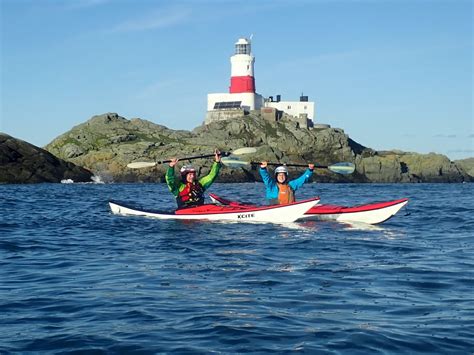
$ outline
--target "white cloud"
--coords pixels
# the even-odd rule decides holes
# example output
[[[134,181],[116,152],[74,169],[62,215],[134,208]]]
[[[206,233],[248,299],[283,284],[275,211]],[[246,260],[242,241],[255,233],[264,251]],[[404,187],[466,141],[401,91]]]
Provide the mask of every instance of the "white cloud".
[[[64,7],[68,10],[77,10],[91,8],[103,5],[111,1],[109,0],[82,0],[78,1],[73,1],[67,2]]]
[[[131,32],[151,30],[173,26],[184,22],[191,17],[191,9],[176,8],[171,9],[159,9],[140,17],[131,19],[118,24],[106,32],[112,33]]]
[[[457,135],[455,134],[437,134],[433,137],[438,138],[457,138]]]
[[[173,79],[169,80],[164,80],[155,82],[143,87],[140,91],[136,93],[135,97],[139,99],[146,99],[155,98],[167,92],[170,88],[174,88],[178,87],[184,84],[180,80]]]
[[[457,149],[455,150],[449,150],[448,153],[474,153],[474,149]]]

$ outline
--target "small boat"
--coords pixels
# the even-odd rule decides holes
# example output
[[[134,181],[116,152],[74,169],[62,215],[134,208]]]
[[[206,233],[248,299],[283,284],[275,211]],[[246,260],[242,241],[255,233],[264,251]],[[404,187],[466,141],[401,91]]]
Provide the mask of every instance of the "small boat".
[[[343,206],[324,204],[319,204],[313,207],[304,214],[301,218],[307,219],[326,220],[333,220],[343,222],[359,222],[369,224],[379,224],[384,222],[392,217],[404,206],[408,203],[408,198],[383,202],[379,202],[349,207]],[[238,202],[228,200],[211,193],[209,195],[212,201],[219,205],[225,205],[237,207],[240,206],[251,206],[252,204]]]
[[[233,206],[210,204],[205,204],[200,206],[183,208],[172,211],[156,211],[134,207],[115,201],[108,201],[113,214],[151,217],[161,219],[188,220],[236,221],[237,222],[261,222],[282,223],[293,222],[300,218],[311,208],[319,202],[319,198],[314,198],[285,205],[257,206],[241,205],[243,206]]]

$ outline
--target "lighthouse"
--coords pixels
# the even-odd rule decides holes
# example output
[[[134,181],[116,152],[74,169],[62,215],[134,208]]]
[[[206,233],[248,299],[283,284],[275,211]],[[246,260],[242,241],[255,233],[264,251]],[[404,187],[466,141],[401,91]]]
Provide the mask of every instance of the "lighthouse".
[[[235,44],[235,54],[230,58],[231,64],[231,82],[229,90],[230,94],[243,93],[255,93],[254,63],[255,59],[251,52],[251,41],[245,38],[240,38]]]
[[[255,89],[254,66],[255,59],[251,51],[251,40],[246,38],[239,38],[235,44],[235,49],[234,54],[230,57],[231,69],[231,76],[229,89],[229,93],[212,93],[208,94],[206,123],[213,121],[230,119],[242,116],[254,110],[260,110],[264,104],[264,100],[263,96],[257,93]]]
[[[300,101],[281,101],[281,95],[276,95],[276,100],[274,101],[272,96],[266,99],[261,95],[256,92],[254,70],[255,59],[252,53],[251,39],[243,38],[239,38],[235,44],[234,54],[230,57],[231,69],[231,73],[230,84],[228,93],[209,93],[207,96],[207,112],[205,120],[205,124],[216,121],[237,119],[254,111],[258,111],[257,114],[261,114],[264,118],[275,121],[279,120],[285,113],[303,127],[311,125],[314,115],[314,102],[309,102],[307,96],[301,95]]]

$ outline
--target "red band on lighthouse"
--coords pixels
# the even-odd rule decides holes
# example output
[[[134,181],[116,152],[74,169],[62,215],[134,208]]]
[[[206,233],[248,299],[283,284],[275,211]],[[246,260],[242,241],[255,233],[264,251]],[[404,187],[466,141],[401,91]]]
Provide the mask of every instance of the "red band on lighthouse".
[[[234,76],[236,77],[231,77],[231,84],[229,92],[232,93],[255,93],[255,81],[254,77],[250,76]]]

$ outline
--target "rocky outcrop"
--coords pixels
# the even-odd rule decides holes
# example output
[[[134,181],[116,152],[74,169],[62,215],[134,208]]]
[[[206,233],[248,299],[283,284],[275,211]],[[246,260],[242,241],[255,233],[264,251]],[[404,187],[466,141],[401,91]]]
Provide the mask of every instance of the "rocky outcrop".
[[[364,176],[371,182],[457,182],[470,181],[470,177],[464,172],[453,162],[449,160],[446,156],[432,153],[428,154],[423,154],[399,152],[373,152],[373,156],[364,157],[360,156],[356,160],[357,171]]]
[[[53,182],[59,182],[62,180],[71,179],[76,182],[86,182],[91,181],[92,173],[89,171],[72,163],[59,159],[47,151],[28,143],[0,132],[0,183],[30,183]]]
[[[468,175],[474,179],[474,158],[466,158],[468,159],[457,160],[456,159],[455,164],[461,169]]]
[[[257,153],[243,157],[247,160],[258,161],[263,160],[296,163],[314,162],[323,166],[343,161],[355,162],[357,168],[355,173],[348,176],[334,174],[324,169],[318,169],[313,180],[323,182],[453,182],[470,181],[471,177],[445,156],[433,154],[423,155],[414,153],[394,152],[377,152],[350,139],[342,129],[330,128],[311,129],[301,128],[294,122],[288,121],[270,122],[257,115],[250,115],[231,120],[214,122],[196,128],[192,131],[178,131],[137,118],[128,120],[114,113],[97,116],[65,133],[46,146],[48,151],[59,157],[91,170],[105,181],[126,182],[142,181],[146,182],[163,181],[166,166],[160,165],[153,168],[135,170],[125,167],[128,163],[136,161],[158,161],[173,157],[183,157],[212,153],[216,147],[223,151],[228,151],[243,147],[258,147]],[[243,169],[231,169],[224,166],[219,177],[219,181],[234,182],[259,180],[258,172],[250,167]],[[192,161],[200,169],[199,174],[205,174],[209,169],[213,159]],[[300,170],[293,173],[299,174]]]

